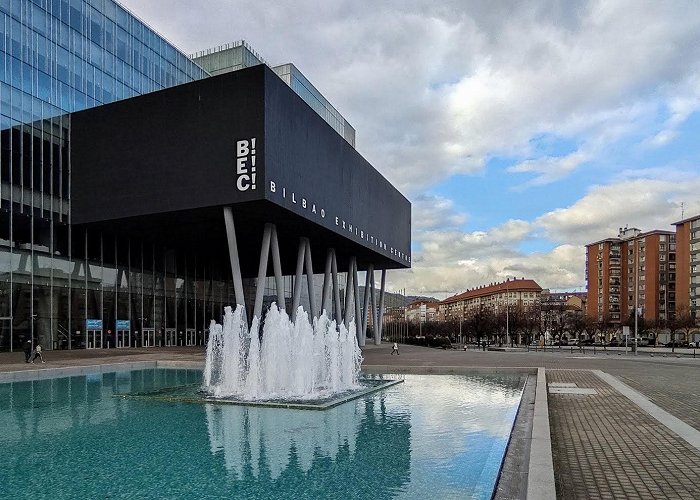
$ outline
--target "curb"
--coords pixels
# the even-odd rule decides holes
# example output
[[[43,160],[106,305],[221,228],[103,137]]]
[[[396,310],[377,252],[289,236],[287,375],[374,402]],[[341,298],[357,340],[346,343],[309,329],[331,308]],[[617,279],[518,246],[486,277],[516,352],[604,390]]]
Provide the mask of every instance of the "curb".
[[[531,444],[528,474],[527,499],[542,500],[556,499],[556,493],[551,443],[551,438],[549,421],[546,377],[544,368],[538,368]]]

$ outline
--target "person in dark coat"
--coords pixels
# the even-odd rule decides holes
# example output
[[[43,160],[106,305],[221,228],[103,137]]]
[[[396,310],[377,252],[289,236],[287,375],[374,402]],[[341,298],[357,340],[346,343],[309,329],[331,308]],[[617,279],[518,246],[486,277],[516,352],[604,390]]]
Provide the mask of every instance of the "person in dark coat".
[[[25,362],[28,363],[30,362],[30,358],[32,353],[32,342],[31,340],[27,340],[24,344],[23,351],[24,349],[25,357]]]

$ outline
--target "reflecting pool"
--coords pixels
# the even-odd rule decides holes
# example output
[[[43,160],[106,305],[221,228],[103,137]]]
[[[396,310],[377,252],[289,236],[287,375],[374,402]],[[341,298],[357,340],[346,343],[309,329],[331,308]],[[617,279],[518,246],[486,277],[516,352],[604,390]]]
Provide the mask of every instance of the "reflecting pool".
[[[33,496],[125,498],[144,497],[193,498],[491,498],[525,381],[522,375],[476,376],[404,375],[405,382],[324,411],[182,403],[116,398],[112,394],[147,391],[201,382],[201,370],[152,369],[0,384],[0,445],[4,459],[0,472],[0,498]]]

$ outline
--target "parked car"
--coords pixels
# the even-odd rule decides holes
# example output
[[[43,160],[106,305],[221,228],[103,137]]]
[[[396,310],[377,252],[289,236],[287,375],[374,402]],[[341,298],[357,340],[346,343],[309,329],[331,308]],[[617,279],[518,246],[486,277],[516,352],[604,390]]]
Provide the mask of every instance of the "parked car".
[[[687,341],[683,340],[674,340],[669,342],[664,345],[666,347],[688,347],[689,345]]]

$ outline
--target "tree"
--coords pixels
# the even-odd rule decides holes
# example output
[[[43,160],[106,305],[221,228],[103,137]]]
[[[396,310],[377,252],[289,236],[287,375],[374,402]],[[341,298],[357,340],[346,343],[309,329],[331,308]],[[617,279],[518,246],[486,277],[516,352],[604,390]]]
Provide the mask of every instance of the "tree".
[[[466,321],[467,329],[475,338],[478,343],[480,343],[482,338],[492,332],[496,325],[495,316],[492,310],[481,305],[479,309],[469,316]]]
[[[647,327],[647,323],[643,316],[638,313],[637,316],[637,334],[644,331]],[[630,331],[634,332],[635,323],[635,319],[634,310],[632,310],[623,325],[629,327]]]
[[[532,341],[534,335],[539,333],[542,324],[540,307],[534,306],[524,310],[522,315],[521,328],[522,333],[525,335],[525,342],[528,346]]]
[[[620,325],[617,321],[612,320],[610,314],[604,312],[602,319],[597,322],[597,328],[600,333],[604,338],[605,342],[606,341],[618,332]]]
[[[697,327],[697,322],[694,313],[688,305],[683,305],[678,308],[675,318],[675,326],[674,330],[680,330],[684,333],[685,341],[690,341],[690,332]]]
[[[581,334],[586,330],[588,326],[588,322],[586,317],[583,311],[569,311],[566,316],[566,328],[572,337],[580,341]]]

